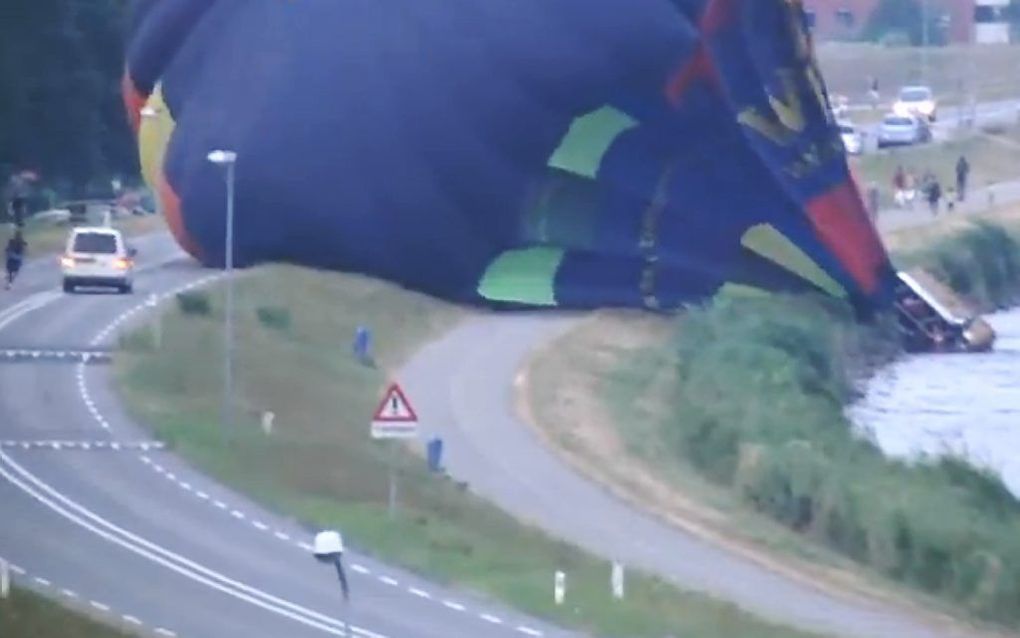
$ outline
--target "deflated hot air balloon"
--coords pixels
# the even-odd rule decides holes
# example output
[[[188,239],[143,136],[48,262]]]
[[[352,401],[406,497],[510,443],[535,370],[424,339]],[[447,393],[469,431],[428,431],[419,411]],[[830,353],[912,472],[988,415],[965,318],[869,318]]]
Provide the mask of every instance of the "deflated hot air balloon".
[[[896,278],[848,171],[798,0],[173,0],[136,0],[124,87],[129,113],[139,133],[144,173],[158,190],[171,230],[185,249],[208,266],[224,262],[225,192],[222,172],[206,160],[209,151],[222,148],[236,151],[236,259],[241,265],[278,261],[375,275],[446,299],[497,306],[582,308],[616,306],[670,309],[711,296],[726,285],[781,290],[821,290],[867,308],[887,302]]]

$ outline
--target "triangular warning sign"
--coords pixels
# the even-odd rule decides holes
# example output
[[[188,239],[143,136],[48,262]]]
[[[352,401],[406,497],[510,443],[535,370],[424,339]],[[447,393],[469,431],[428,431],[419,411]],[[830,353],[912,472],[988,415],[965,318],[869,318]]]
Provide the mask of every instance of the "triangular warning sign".
[[[374,423],[416,423],[418,418],[408,399],[398,384],[394,383],[389,386],[373,418]]]

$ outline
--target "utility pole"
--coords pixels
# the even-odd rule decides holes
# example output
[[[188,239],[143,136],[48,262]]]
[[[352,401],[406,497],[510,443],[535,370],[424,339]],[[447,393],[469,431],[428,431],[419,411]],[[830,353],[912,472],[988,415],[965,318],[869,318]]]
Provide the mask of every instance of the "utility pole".
[[[224,328],[224,380],[222,414],[222,426],[225,432],[232,432],[234,424],[234,293],[234,231],[235,170],[237,155],[235,151],[215,150],[208,154],[209,162],[226,168],[226,182],[227,196],[225,220],[225,254],[226,290]]]
[[[921,83],[927,85],[928,81],[929,63],[930,31],[930,0],[922,0],[922,56]]]

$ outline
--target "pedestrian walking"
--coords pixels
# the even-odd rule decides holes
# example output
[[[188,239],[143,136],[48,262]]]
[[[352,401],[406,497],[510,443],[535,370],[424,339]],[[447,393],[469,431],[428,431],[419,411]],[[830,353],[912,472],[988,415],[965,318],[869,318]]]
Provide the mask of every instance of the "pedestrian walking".
[[[925,192],[928,203],[933,216],[937,216],[939,212],[940,204],[943,194],[942,187],[936,176],[932,175],[926,182]]]
[[[5,264],[6,270],[5,289],[10,290],[19,273],[22,266],[27,248],[27,245],[20,230],[17,230],[8,242],[5,248]]]
[[[894,201],[899,208],[904,208],[906,204],[906,197],[907,175],[902,165],[899,165],[894,173],[892,183],[894,191]]]
[[[872,109],[874,110],[878,108],[880,100],[879,85],[879,81],[877,77],[869,77],[869,88],[868,93]]]
[[[958,201],[962,202],[966,200],[967,190],[971,168],[970,164],[965,155],[961,155],[956,165],[956,188]]]

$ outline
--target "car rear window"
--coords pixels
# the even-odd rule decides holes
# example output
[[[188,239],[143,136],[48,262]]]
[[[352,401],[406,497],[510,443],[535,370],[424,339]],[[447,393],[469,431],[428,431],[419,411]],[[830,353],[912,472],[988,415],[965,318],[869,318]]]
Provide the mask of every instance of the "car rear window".
[[[73,248],[74,252],[81,253],[104,254],[117,254],[117,241],[116,236],[106,233],[80,233],[75,236]]]
[[[885,124],[895,126],[909,126],[913,125],[913,121],[909,118],[901,117],[894,117],[885,119]]]
[[[908,102],[918,102],[925,101],[931,98],[931,92],[926,89],[906,89],[901,94],[901,100]]]
[[[845,134],[851,135],[855,133],[854,127],[847,125],[840,125],[840,133]]]

